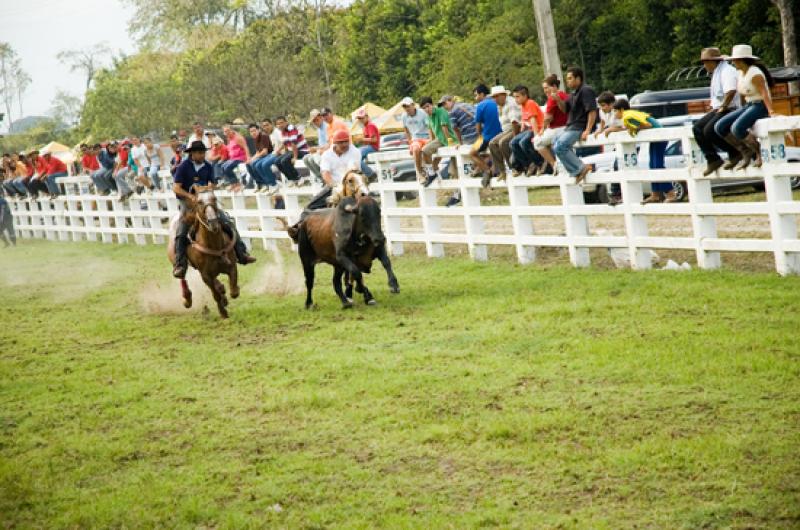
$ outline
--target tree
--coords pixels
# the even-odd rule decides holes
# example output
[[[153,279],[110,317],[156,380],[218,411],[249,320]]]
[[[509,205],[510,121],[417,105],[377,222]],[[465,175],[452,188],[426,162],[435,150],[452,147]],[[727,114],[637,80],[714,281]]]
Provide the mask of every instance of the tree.
[[[20,64],[15,51],[8,43],[0,42],[0,97],[5,107],[8,126],[9,130],[12,122],[12,105],[17,94],[16,73],[21,70]]]
[[[30,85],[32,80],[29,75],[25,71],[20,68],[18,68],[15,74],[17,89],[17,96],[19,108],[20,117],[24,116],[23,107],[23,101],[25,92]]]
[[[67,50],[62,51],[57,54],[57,58],[61,61],[68,63],[72,72],[82,72],[86,80],[86,91],[88,91],[97,72],[102,65],[104,57],[110,55],[111,51],[107,44],[103,43],[99,43],[87,49]]]
[[[791,66],[799,64],[798,59],[797,42],[796,38],[794,14],[792,8],[792,0],[772,0],[773,4],[777,7],[780,15],[783,47],[783,57],[785,66]]]
[[[56,94],[53,99],[49,113],[58,123],[71,127],[75,126],[79,120],[83,104],[80,98],[61,89],[58,89]]]

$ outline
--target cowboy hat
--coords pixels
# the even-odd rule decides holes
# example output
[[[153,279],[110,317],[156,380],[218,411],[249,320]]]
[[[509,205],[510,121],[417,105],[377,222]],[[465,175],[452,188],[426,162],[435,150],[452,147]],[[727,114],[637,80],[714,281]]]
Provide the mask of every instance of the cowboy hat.
[[[721,53],[720,49],[716,47],[709,47],[705,48],[701,51],[700,62],[709,61],[722,61],[726,59]]]
[[[205,145],[202,141],[196,140],[191,143],[188,147],[184,149],[184,153],[185,152],[189,153],[199,151],[205,152],[207,149]]]
[[[496,85],[498,86],[493,86],[491,89],[490,96],[492,97],[503,94],[508,95],[510,92],[502,85]]]
[[[745,59],[751,59],[758,60],[759,58],[753,55],[751,46],[746,44],[740,44],[733,46],[731,55],[725,58],[728,60]]]

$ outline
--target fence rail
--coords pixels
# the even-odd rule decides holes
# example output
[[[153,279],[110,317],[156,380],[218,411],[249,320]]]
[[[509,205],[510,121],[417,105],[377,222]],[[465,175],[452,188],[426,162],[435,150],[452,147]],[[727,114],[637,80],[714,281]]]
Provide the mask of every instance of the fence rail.
[[[634,139],[625,132],[583,142],[584,146],[601,145],[614,150],[619,171],[590,173],[587,185],[620,183],[624,202],[617,206],[584,203],[583,189],[567,176],[519,177],[492,184],[508,192],[508,205],[482,205],[480,181],[467,177],[466,149],[442,148],[440,155],[457,158],[459,179],[437,181],[427,189],[414,182],[395,182],[386,178],[389,163],[410,158],[406,151],[370,154],[370,159],[381,178],[369,188],[380,195],[385,233],[391,254],[402,255],[406,244],[423,244],[429,257],[443,257],[446,244],[466,245],[473,260],[488,260],[490,245],[514,246],[519,263],[534,262],[539,247],[561,247],[567,249],[571,263],[578,268],[590,265],[590,248],[626,248],[634,270],[651,268],[651,249],[676,249],[693,251],[700,268],[713,269],[721,266],[721,252],[772,252],[776,269],[781,275],[800,273],[800,245],[797,228],[800,203],[793,201],[790,177],[800,175],[800,163],[789,162],[784,138],[787,132],[800,129],[800,116],[761,119],[753,129],[761,142],[764,166],[735,172],[725,171],[703,178],[704,161],[689,126],[645,130]],[[113,197],[89,194],[87,177],[67,177],[59,181],[67,193],[55,199],[21,200],[9,201],[20,236],[63,241],[82,240],[138,244],[164,243],[170,219],[178,210],[178,202],[171,193],[156,193],[122,202]],[[298,218],[304,203],[320,189],[314,185],[297,188],[285,187],[282,191],[286,209],[274,210],[269,196],[246,191],[241,193],[217,192],[224,208],[234,218],[242,237],[249,241],[260,240],[269,248],[288,236],[277,219],[282,218],[291,223]],[[681,142],[685,167],[659,170],[640,170],[636,165],[637,144],[662,140]],[[739,179],[744,176],[764,179],[766,201],[715,203],[712,196],[711,179]],[[768,218],[769,238],[720,237],[716,219],[729,216],[760,216]],[[667,181],[687,182],[689,202],[641,205],[646,184]],[[690,236],[654,235],[650,229],[653,216],[676,216],[690,219]],[[532,204],[530,190],[558,187],[562,204]],[[590,228],[590,218],[622,217],[621,233],[613,234]],[[537,222],[543,218],[563,219],[563,233],[536,233]],[[460,190],[462,203],[450,209],[439,205],[441,190]],[[417,193],[418,203],[398,201],[397,192]]]

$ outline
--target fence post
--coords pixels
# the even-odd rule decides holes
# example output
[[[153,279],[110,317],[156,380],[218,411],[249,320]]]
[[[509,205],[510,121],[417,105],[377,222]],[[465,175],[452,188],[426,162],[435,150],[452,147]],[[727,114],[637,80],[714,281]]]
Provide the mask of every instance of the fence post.
[[[488,260],[488,252],[487,245],[483,244],[476,244],[474,236],[485,234],[485,227],[482,216],[470,212],[474,208],[479,210],[480,206],[480,189],[469,185],[474,179],[465,176],[459,180],[464,212],[464,223],[468,244],[468,248],[471,258],[478,261],[484,261]]]
[[[718,236],[715,216],[698,214],[698,207],[705,204],[713,204],[713,197],[710,179],[693,177],[700,172],[704,158],[693,137],[691,126],[687,126],[683,129],[685,133],[681,141],[681,145],[686,167],[689,174],[687,181],[688,200],[691,206],[691,217],[696,256],[698,267],[705,269],[717,269],[721,267],[721,254],[717,251],[706,251],[703,244],[705,239],[712,239]]]
[[[392,256],[399,256],[403,254],[404,250],[403,243],[398,241],[393,241],[393,234],[401,233],[401,220],[399,217],[390,215],[387,210],[397,208],[396,192],[393,190],[387,190],[384,186],[380,186],[381,203],[383,218],[386,229],[385,234],[388,251]]]
[[[441,232],[441,221],[439,217],[433,214],[429,214],[426,210],[437,208],[437,194],[436,189],[426,188],[419,184],[419,190],[418,194],[421,209],[423,209],[422,220],[427,255],[430,257],[444,257],[444,247],[442,243],[433,242],[432,236],[437,235]]]
[[[508,176],[507,181],[509,204],[512,210],[512,227],[516,242],[515,246],[518,260],[520,264],[527,264],[535,261],[536,250],[534,246],[526,245],[522,243],[522,239],[526,236],[533,235],[534,231],[533,227],[533,223],[530,217],[521,216],[516,212],[518,208],[529,206],[528,186],[519,185],[516,178]]]
[[[632,269],[648,269],[652,267],[651,254],[638,246],[635,240],[639,237],[646,237],[648,233],[646,215],[637,212],[641,207],[641,201],[643,197],[643,186],[641,181],[629,181],[624,175],[621,185],[623,197],[623,208],[630,261]],[[636,168],[638,163],[638,156],[635,143],[631,142],[621,142],[616,144],[618,164],[620,168]]]
[[[565,227],[568,243],[568,249],[571,263],[576,267],[588,267],[590,264],[590,256],[588,248],[575,245],[574,238],[589,235],[587,216],[581,215],[574,215],[570,212],[571,206],[584,205],[584,199],[582,187],[573,183],[566,182],[567,179],[573,179],[567,174],[559,186],[561,194],[562,206],[564,214]]]
[[[778,175],[776,167],[771,162],[778,164],[786,162],[784,135],[783,131],[770,131],[766,139],[762,139],[762,152],[765,189],[768,205],[774,253],[777,272],[781,275],[795,274],[800,273],[800,253],[787,251],[785,247],[785,242],[791,240],[797,240],[798,236],[797,222],[794,214],[785,214],[781,212],[781,203],[787,203],[793,201],[790,177],[786,175]]]

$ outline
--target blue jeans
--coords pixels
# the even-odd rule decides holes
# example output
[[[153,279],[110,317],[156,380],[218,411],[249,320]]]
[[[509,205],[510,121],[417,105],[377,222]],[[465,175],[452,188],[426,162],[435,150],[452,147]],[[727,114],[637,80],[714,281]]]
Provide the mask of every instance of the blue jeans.
[[[158,174],[160,168],[157,164],[147,169],[146,172],[156,189],[161,190],[161,180]]]
[[[102,168],[95,171],[91,174],[91,178],[94,183],[96,188],[98,192],[106,192],[111,190],[112,184],[111,170],[109,169]]]
[[[121,168],[113,175],[113,179],[117,186],[117,189],[121,195],[126,195],[132,193],[132,191],[127,181],[128,168]]]
[[[651,142],[649,145],[649,169],[665,169],[665,152],[668,144],[665,140],[660,142]],[[651,185],[652,192],[670,192],[673,187],[671,182],[656,182]]]
[[[529,130],[520,133],[510,140],[510,147],[513,157],[513,168],[519,171],[523,171],[526,170],[532,161],[529,153],[525,147],[527,145],[532,147],[531,143],[533,132]]]
[[[553,149],[556,156],[571,176],[575,177],[583,170],[584,165],[578,157],[572,148],[573,146],[580,138],[582,131],[576,130],[564,129],[556,138],[553,144]]]
[[[45,179],[48,191],[50,193],[54,195],[59,195],[60,191],[57,183],[56,182],[56,178],[65,177],[67,176],[67,172],[60,172],[53,174],[47,175],[46,179]]]
[[[230,184],[238,184],[239,181],[233,170],[240,164],[243,163],[239,160],[227,160],[222,163],[222,171],[226,181]]]
[[[257,184],[267,186],[275,186],[277,183],[276,178],[271,167],[277,157],[271,154],[256,160],[250,165],[252,169],[251,173]]]
[[[366,161],[368,155],[377,151],[372,145],[368,145],[360,147],[361,157],[361,169],[362,173],[370,179],[374,179],[376,175],[375,171],[367,165]]]
[[[759,101],[749,103],[743,107],[732,112],[719,119],[714,126],[715,133],[724,138],[728,133],[732,133],[738,139],[744,139],[748,133],[748,129],[753,126],[757,120],[768,117],[769,114],[763,101]]]
[[[21,196],[24,196],[28,194],[28,190],[25,185],[25,179],[22,177],[18,177],[8,183],[15,192]]]
[[[299,180],[299,173],[292,163],[293,153],[289,151],[277,157],[275,164],[288,180],[294,181]],[[298,154],[298,159],[303,159],[309,152],[301,151]]]

